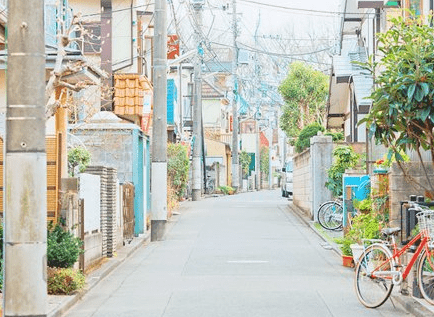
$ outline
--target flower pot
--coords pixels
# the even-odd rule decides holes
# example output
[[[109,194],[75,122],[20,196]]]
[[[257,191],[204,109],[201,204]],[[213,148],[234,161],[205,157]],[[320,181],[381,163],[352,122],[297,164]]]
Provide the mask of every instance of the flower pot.
[[[373,172],[375,174],[386,174],[388,173],[388,169],[379,167],[378,167],[374,169]]]
[[[356,244],[352,244],[350,245],[351,251],[352,249],[354,263],[357,264],[364,251],[364,246],[362,245]]]
[[[354,268],[354,264],[353,257],[351,256],[342,255],[343,266],[352,268],[353,266]]]

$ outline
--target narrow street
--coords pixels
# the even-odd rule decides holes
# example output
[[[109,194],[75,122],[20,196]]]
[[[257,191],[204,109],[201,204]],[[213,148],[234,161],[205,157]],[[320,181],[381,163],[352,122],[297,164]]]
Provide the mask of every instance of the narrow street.
[[[280,196],[280,190],[255,192],[216,198],[207,198],[197,202],[183,202],[179,215],[175,215],[169,223],[164,241],[151,243],[141,248],[124,263],[95,287],[67,313],[67,317],[104,316],[188,317],[250,317],[319,316],[410,316],[399,305],[388,300],[382,307],[374,310],[365,308],[358,302],[353,286],[353,270],[342,267],[340,257],[288,209],[289,200]]]

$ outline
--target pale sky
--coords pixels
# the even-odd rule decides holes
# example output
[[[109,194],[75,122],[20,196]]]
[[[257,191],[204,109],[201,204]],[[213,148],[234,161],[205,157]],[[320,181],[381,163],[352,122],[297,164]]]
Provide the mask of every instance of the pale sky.
[[[338,5],[341,1],[339,0],[250,0],[237,0],[237,11],[242,13],[242,20],[245,25],[249,25],[254,33],[258,18],[259,11],[261,15],[260,31],[264,34],[268,33],[276,35],[284,31],[284,29],[293,29],[295,33],[302,35],[313,32],[320,33],[325,29],[333,29],[339,16],[336,12],[339,12]],[[270,6],[260,5],[259,3],[269,4],[283,7],[285,8],[278,8]],[[324,13],[314,11],[325,11]]]

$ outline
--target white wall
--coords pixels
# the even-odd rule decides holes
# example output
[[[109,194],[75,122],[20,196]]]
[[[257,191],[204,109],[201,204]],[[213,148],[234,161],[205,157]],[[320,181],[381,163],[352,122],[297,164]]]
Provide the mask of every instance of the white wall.
[[[84,228],[85,232],[91,232],[94,230],[101,230],[100,225],[100,221],[101,217],[100,212],[100,178],[98,175],[94,175],[83,173],[80,176],[80,190],[79,195],[81,199],[84,199]]]
[[[242,150],[244,150],[249,153],[256,153],[257,143],[257,134],[241,134],[242,148]]]

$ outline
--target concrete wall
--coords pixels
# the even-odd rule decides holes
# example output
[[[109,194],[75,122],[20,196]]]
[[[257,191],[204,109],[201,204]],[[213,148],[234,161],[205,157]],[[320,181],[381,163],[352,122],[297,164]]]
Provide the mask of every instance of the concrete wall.
[[[409,195],[425,195],[425,190],[419,185],[406,179],[402,171],[396,163],[393,164],[389,172],[389,193],[391,206],[390,213],[390,227],[400,227],[400,201],[405,201],[409,199]],[[417,182],[428,188],[430,188],[421,163],[415,162],[406,163],[406,168],[410,176]],[[428,173],[429,178],[433,183],[434,175],[434,171],[431,163],[425,163],[425,167]]]
[[[101,231],[100,224],[101,215],[100,214],[100,176],[83,173],[80,174],[80,178],[79,197],[84,200],[84,227],[85,233],[90,233],[97,231]]]
[[[84,262],[85,268],[89,267],[91,264],[101,259],[102,257],[102,234],[101,232],[98,232],[94,233],[89,233],[85,234],[84,243],[85,250],[84,257]]]
[[[310,149],[308,149],[303,152],[295,155],[293,158],[294,164],[293,185],[294,189],[293,198],[293,203],[305,212],[306,214],[311,215],[312,202],[311,175],[311,167],[310,162],[311,160]]]
[[[332,164],[333,141],[331,136],[315,136],[310,139],[310,151],[311,157],[310,161],[311,169],[311,182],[312,180],[311,192],[314,193],[311,197],[311,210],[313,213],[313,219],[317,222],[317,216],[315,211],[318,210],[319,206],[326,201],[330,200],[332,197],[330,190],[325,188],[325,184],[328,177],[327,175],[327,171]]]
[[[131,131],[111,130],[109,134],[106,130],[77,130],[72,133],[79,137],[83,142],[91,154],[91,165],[113,167],[117,169],[119,182],[133,182],[133,140]]]

